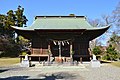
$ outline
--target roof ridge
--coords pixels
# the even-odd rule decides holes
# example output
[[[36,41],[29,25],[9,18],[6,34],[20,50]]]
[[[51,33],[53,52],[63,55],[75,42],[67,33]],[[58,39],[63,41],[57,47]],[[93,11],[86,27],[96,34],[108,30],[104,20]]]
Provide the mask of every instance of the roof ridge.
[[[35,19],[42,18],[87,18],[84,16],[35,16]]]

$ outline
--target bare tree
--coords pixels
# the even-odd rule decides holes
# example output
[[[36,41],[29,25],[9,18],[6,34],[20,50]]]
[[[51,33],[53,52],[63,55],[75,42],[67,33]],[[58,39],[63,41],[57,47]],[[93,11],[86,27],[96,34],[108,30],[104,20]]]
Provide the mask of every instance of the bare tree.
[[[91,49],[95,48],[96,46],[100,46],[101,45],[101,41],[100,43],[99,38],[96,38],[92,40],[92,42],[91,40],[89,44]],[[88,19],[88,22],[94,27],[100,27],[101,26],[101,22],[100,19],[94,19],[96,20]]]
[[[88,19],[88,22],[94,27],[98,27],[102,24],[101,23],[100,19],[94,19],[96,20]]]
[[[115,11],[114,9],[112,13],[113,15],[113,19],[115,19],[115,23],[114,24],[117,29],[115,30],[116,34],[119,34],[120,32],[120,2],[119,2],[116,8],[115,7]]]

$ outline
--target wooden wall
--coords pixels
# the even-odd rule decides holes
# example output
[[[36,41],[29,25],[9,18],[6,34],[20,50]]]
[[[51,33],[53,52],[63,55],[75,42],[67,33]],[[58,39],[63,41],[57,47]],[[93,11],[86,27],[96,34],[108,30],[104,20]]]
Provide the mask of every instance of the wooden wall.
[[[41,37],[37,37],[39,36],[35,37],[34,37],[32,41],[32,54],[39,55],[49,54],[48,53],[48,43],[46,39],[47,38]]]
[[[76,58],[80,59],[81,56],[84,60],[89,60],[90,55],[88,50],[89,46],[89,40],[87,38],[83,37],[76,37],[73,43],[73,51],[75,51],[74,56],[74,58]]]
[[[35,35],[32,40],[32,53],[36,55],[41,55],[48,54],[48,45],[50,42],[50,48],[53,56],[59,56],[59,46],[58,45],[54,45],[52,41],[48,41],[47,37],[45,36],[39,36],[39,37],[36,35]],[[75,52],[73,56],[74,58],[78,58],[79,60],[80,57],[84,57],[88,56],[88,60],[90,55],[88,50],[89,46],[89,41],[87,37],[88,36],[77,36],[79,37],[74,37],[74,40],[72,42],[73,47],[73,51]],[[65,57],[69,57],[70,55],[70,45],[65,45],[67,46],[62,46],[62,50],[61,48],[62,52],[61,55]]]

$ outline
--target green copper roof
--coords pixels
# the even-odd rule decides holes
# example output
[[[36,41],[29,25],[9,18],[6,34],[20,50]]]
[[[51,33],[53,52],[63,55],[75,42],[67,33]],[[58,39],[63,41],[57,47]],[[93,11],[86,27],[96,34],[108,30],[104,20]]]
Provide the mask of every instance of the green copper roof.
[[[88,24],[86,20],[84,19],[86,18],[73,18],[75,17],[69,18],[61,18],[57,17],[59,18],[41,18],[43,19],[40,18],[36,19],[32,26],[31,25],[30,29],[81,29],[86,28],[84,29],[88,28],[91,28],[92,26]]]
[[[45,29],[43,30],[47,29],[45,30],[54,29],[56,30],[57,29],[85,29],[90,30],[94,29],[92,30],[97,29],[102,29],[100,28],[95,28],[89,24],[84,16],[73,16],[75,17],[67,16],[45,16],[47,17],[41,16],[37,16],[35,20],[31,26],[29,27],[22,28],[18,27],[14,27],[14,28],[22,30],[29,30],[42,29],[40,30]]]

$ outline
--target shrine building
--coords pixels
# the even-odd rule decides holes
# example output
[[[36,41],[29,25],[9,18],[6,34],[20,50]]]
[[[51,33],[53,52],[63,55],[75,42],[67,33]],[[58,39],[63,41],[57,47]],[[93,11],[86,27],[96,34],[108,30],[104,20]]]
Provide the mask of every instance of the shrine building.
[[[12,26],[12,27],[16,32],[17,33],[25,38],[30,40],[32,44],[31,45],[31,55],[28,55],[32,57],[30,58],[35,58],[39,60],[40,61],[49,60],[50,62],[50,57],[53,57],[55,60],[55,62],[57,58],[60,57],[63,59],[67,60],[68,59],[72,56],[73,60],[81,61],[79,60],[82,59],[83,61],[90,60],[91,54],[88,49],[89,49],[89,41],[90,41],[98,37],[104,33],[105,33],[106,30],[108,30],[109,26],[99,27],[94,27],[90,25],[87,21],[86,17],[84,16],[36,16],[34,21],[32,25],[28,27],[18,27]]]

